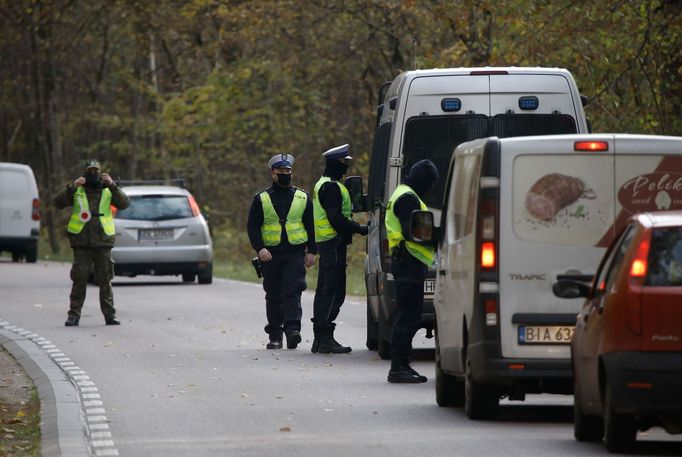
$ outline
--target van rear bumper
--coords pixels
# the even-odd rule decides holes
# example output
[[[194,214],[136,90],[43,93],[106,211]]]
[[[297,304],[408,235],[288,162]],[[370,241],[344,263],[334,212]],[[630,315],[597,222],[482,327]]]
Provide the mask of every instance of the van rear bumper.
[[[499,342],[485,342],[483,343],[472,343],[468,349],[472,372],[472,375],[477,382],[499,386],[507,390],[528,393],[542,393],[573,394],[573,379],[572,368],[570,359],[506,358],[500,357]]]
[[[33,249],[37,246],[38,239],[38,235],[36,233],[35,237],[0,237],[0,251],[6,250],[9,251],[23,251]]]
[[[682,431],[682,390],[680,386],[682,382],[682,352],[620,352],[602,355],[608,384],[611,390],[614,410],[619,413],[655,416],[665,423],[674,421]]]

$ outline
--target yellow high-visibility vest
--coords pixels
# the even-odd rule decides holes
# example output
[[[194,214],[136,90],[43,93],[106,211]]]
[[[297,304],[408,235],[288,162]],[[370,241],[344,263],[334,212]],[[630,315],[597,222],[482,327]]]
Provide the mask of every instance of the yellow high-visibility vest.
[[[77,234],[81,232],[86,223],[90,220],[91,216],[88,200],[83,186],[77,188],[74,194],[73,212],[67,227],[67,231],[73,234]],[[108,236],[115,236],[115,229],[111,207],[112,192],[106,187],[102,192],[98,210],[100,215],[98,218],[105,234]]]
[[[307,201],[307,194],[299,189],[295,189],[294,196],[284,225],[289,243],[293,245],[300,245],[309,239],[302,220]],[[274,246],[279,245],[281,241],[282,225],[268,193],[265,191],[259,194],[263,210],[264,221],[261,230],[261,234],[263,241],[266,246]]]
[[[322,176],[314,186],[313,201],[315,236],[316,242],[321,242],[329,240],[335,237],[338,234],[329,221],[325,210],[320,203],[319,198],[319,191],[323,184],[327,182],[335,182],[339,187],[342,199],[342,215],[351,221],[351,201],[349,193],[346,187],[340,182],[336,181],[332,181],[330,177]]]
[[[427,211],[429,209],[412,188],[402,183],[396,188],[388,202],[385,218],[385,223],[389,247],[389,252],[399,245],[401,241],[404,241],[408,252],[417,259],[428,266],[432,265],[435,256],[433,247],[424,245],[405,239],[402,232],[402,228],[399,219],[395,214],[393,210],[395,203],[401,196],[407,193],[413,194],[419,201],[421,210]]]

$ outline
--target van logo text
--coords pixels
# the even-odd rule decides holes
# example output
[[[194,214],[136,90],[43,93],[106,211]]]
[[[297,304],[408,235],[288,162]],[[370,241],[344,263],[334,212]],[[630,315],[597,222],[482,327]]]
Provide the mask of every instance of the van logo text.
[[[514,281],[545,281],[546,279],[546,275],[544,274],[509,274],[510,279]]]
[[[682,175],[677,173],[659,172],[637,176],[626,182],[621,188],[618,193],[618,200],[625,209],[633,213],[644,211],[682,209]]]
[[[652,336],[652,341],[667,342],[677,342],[679,341],[679,337],[674,335],[660,335],[656,334]]]

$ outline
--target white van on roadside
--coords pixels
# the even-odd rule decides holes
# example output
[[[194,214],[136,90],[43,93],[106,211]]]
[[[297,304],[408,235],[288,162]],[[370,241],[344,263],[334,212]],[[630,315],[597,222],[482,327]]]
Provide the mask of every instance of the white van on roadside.
[[[391,272],[384,220],[386,206],[391,195],[414,163],[422,159],[430,159],[437,167],[441,176],[423,200],[437,216],[441,209],[447,172],[453,150],[459,144],[479,138],[495,136],[502,137],[579,133],[588,133],[589,129],[583,108],[584,99],[579,93],[576,83],[569,70],[558,68],[524,67],[480,67],[415,70],[402,73],[380,90],[376,127],[370,161],[367,199],[353,199],[361,202],[353,211],[368,211],[370,224],[367,242],[367,254],[364,265],[367,295],[367,348],[378,351],[381,358],[389,358],[393,316],[395,309],[395,285]],[[435,282],[435,270],[431,268],[424,286],[424,308],[421,325],[431,337],[433,328],[433,294]]]
[[[40,227],[40,203],[38,189],[33,171],[28,165],[14,163],[0,162],[0,252],[7,251],[11,253],[13,260],[17,261],[23,257],[28,262],[37,262],[37,245]]]
[[[582,299],[560,299],[553,294],[553,286],[560,278],[590,282],[606,248],[632,214],[647,211],[682,209],[682,138],[674,137],[616,134],[591,134],[512,138],[487,138],[461,144],[455,150],[447,180],[439,235],[438,260],[434,303],[436,319],[436,398],[439,406],[464,405],[467,415],[473,419],[491,418],[496,415],[499,399],[523,400],[526,393],[548,393],[571,394],[573,389],[570,343]]]

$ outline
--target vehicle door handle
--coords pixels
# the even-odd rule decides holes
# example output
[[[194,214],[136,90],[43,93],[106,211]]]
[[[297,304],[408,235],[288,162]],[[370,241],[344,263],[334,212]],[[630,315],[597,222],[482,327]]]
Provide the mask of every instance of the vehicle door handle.
[[[440,269],[439,271],[438,269],[438,274],[442,276],[445,276],[446,274],[446,270],[442,269]]]

